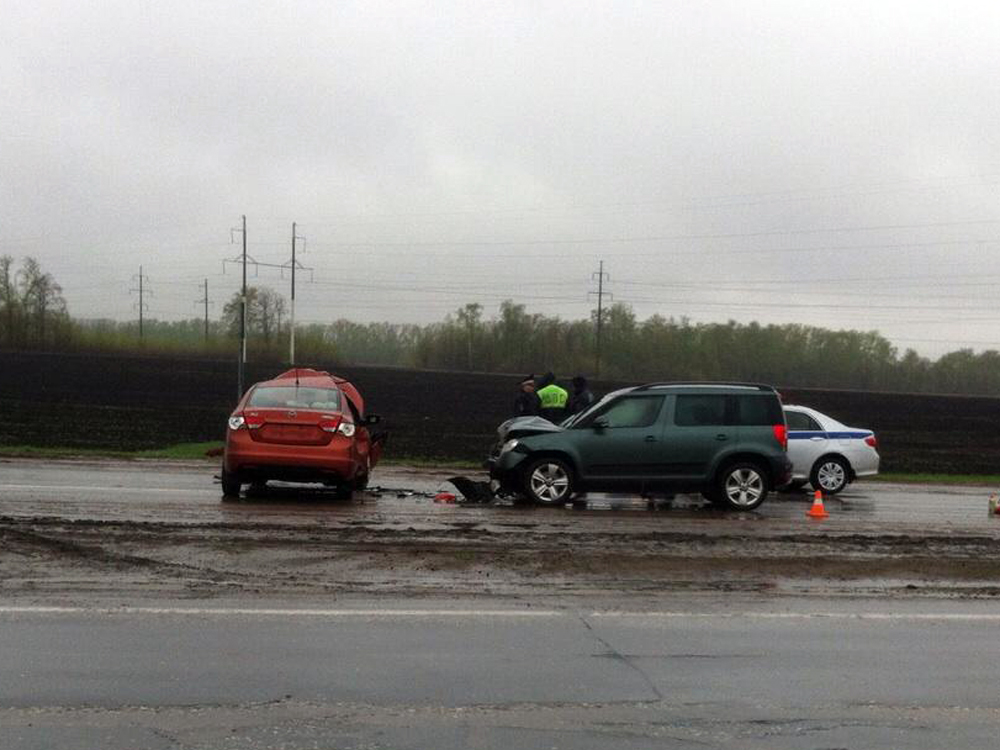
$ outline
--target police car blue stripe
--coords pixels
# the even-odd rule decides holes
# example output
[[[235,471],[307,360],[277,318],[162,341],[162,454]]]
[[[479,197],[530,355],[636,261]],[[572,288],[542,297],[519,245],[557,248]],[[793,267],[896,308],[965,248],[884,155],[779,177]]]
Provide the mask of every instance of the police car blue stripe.
[[[812,431],[790,431],[788,433],[788,440],[796,440],[809,439],[815,437],[819,437],[827,439],[864,439],[874,434],[870,431],[864,432],[834,432]]]

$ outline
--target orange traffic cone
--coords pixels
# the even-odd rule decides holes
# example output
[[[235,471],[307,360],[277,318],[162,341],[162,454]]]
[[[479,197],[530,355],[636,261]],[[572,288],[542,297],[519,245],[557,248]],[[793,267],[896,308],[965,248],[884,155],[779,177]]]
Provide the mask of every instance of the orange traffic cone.
[[[810,509],[806,515],[813,518],[827,518],[829,515],[824,506],[822,492],[819,490],[815,490],[814,501]]]

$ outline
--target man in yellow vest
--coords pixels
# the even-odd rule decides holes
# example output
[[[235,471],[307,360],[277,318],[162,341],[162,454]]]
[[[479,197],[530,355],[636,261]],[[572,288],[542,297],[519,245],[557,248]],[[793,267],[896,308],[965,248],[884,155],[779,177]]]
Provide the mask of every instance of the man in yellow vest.
[[[541,378],[537,392],[541,405],[540,416],[552,422],[557,424],[565,418],[565,411],[569,396],[568,391],[556,384],[553,372],[548,372]]]

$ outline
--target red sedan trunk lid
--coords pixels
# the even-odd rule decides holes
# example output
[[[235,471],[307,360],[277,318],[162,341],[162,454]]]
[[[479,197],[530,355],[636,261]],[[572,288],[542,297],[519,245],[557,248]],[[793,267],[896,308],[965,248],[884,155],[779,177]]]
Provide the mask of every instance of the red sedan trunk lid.
[[[296,445],[327,445],[331,440],[335,430],[341,419],[341,413],[307,410],[272,409],[258,408],[247,410],[244,415],[250,436],[255,442],[275,444]]]

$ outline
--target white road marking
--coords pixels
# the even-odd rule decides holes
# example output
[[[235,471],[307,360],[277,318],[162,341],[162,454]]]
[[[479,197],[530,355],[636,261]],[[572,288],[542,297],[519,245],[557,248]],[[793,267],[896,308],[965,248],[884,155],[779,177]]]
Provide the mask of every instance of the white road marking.
[[[0,606],[0,614],[55,614],[150,615],[215,616],[314,617],[325,618],[353,617],[416,618],[442,617],[451,618],[539,618],[562,617],[568,613],[551,610],[447,610],[425,609],[307,609],[223,608],[123,607],[18,606]]]
[[[400,619],[413,618],[496,618],[519,619],[576,618],[580,614],[574,611],[519,609],[502,610],[476,609],[338,609],[139,607],[26,606],[0,606],[0,615],[115,615],[247,617],[364,618]],[[1000,622],[1000,613],[821,612],[793,612],[781,613],[748,611],[730,612],[660,611],[597,611],[584,614],[590,619],[660,619],[665,620],[704,619],[797,620],[820,619],[870,621],[904,621],[979,622]]]
[[[0,484],[0,490],[33,490],[66,491],[76,492],[80,491],[97,492],[107,491],[118,492],[139,492],[143,493],[158,492],[170,493],[209,492],[219,492],[205,488],[151,488],[136,486],[127,487],[109,486],[74,486],[52,485],[10,484]]]
[[[610,619],[616,618],[705,619],[739,619],[784,620],[828,619],[839,620],[912,621],[958,621],[981,622],[1000,622],[1000,613],[917,613],[895,612],[789,612],[784,613],[747,611],[743,612],[623,612],[606,611],[590,613],[589,617]]]

